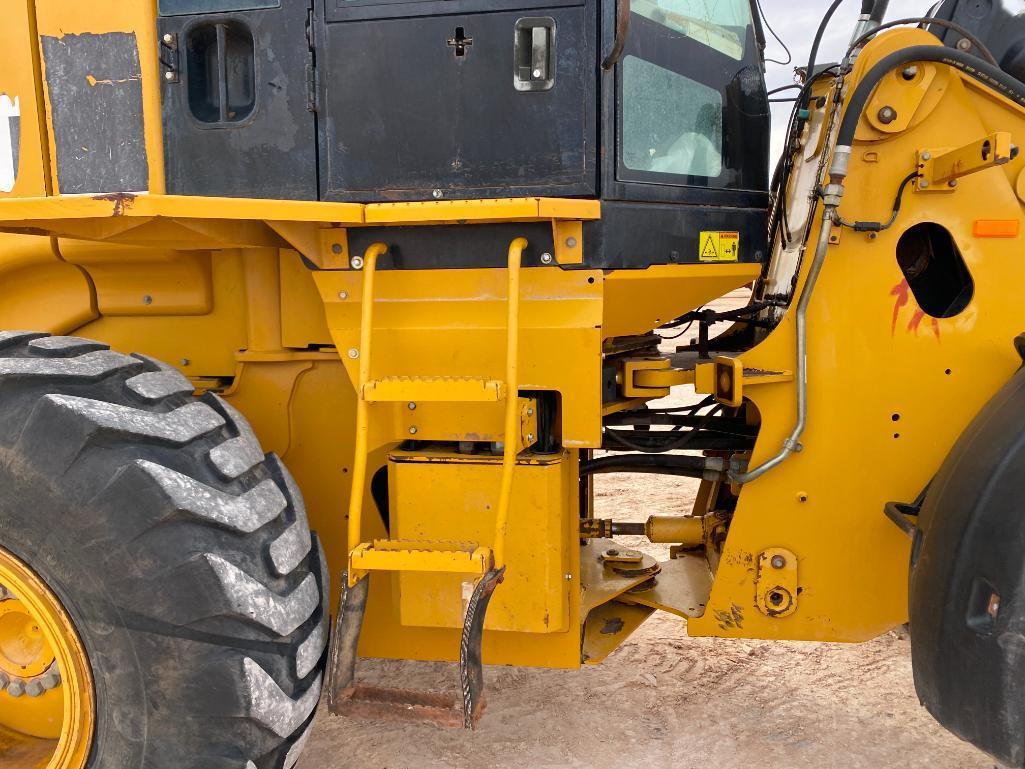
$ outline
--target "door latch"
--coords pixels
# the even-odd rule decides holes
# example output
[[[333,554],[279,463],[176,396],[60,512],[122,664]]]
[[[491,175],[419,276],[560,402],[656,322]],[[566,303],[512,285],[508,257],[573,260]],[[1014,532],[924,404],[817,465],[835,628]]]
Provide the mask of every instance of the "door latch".
[[[556,78],[556,21],[550,17],[528,17],[519,19],[515,24],[514,87],[520,91],[546,91],[554,87]]]

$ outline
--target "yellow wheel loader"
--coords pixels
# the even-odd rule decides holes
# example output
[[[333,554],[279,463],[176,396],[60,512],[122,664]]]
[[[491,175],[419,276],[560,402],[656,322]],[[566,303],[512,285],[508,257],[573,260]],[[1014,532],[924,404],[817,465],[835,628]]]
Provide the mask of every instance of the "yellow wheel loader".
[[[910,621],[916,689],[940,723],[1010,766],[1025,766],[1025,318],[1021,318],[1025,188],[1025,5],[945,0],[920,18],[885,20],[886,1],[866,0],[842,60],[820,61],[818,46],[841,0],[829,5],[797,85],[782,158],[770,179],[763,31],[756,0],[8,0],[0,24],[0,609],[0,763],[7,769],[291,769],[299,759],[322,694],[335,714],[486,728],[484,664],[569,668],[600,663],[657,610],[685,618],[690,636],[862,642]],[[602,473],[648,473],[701,479],[694,509],[652,509],[646,524],[593,516],[592,479]],[[359,657],[453,662],[451,694],[387,690],[359,672]],[[626,534],[673,546],[664,563],[616,541]],[[751,300],[726,312],[707,305],[747,285]],[[694,405],[666,407],[663,397],[690,390]]]

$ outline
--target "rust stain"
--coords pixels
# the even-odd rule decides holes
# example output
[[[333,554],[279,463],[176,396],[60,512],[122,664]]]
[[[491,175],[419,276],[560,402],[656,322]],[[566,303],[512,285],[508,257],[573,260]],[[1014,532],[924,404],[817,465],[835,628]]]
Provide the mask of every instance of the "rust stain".
[[[112,193],[108,194],[94,196],[93,199],[99,201],[105,201],[114,203],[112,216],[116,217],[124,215],[125,211],[133,205],[137,196],[129,193]]]
[[[891,336],[895,335],[897,325],[902,309],[910,304],[911,300],[910,286],[905,278],[890,290],[890,295],[895,297],[895,301],[891,324]],[[926,316],[923,310],[916,306],[911,318],[907,325],[907,330],[917,336],[920,327]],[[938,319],[930,318],[932,331],[936,339],[940,340],[940,328]]]
[[[742,607],[734,603],[731,607],[729,611],[723,610],[715,610],[713,613],[722,630],[742,629],[744,619]]]

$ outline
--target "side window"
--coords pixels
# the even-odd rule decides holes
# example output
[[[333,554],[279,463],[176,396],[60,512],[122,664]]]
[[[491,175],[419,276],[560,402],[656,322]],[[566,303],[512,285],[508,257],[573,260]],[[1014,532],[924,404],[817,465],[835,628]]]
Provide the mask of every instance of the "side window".
[[[623,120],[622,163],[630,170],[686,176],[717,178],[723,173],[723,100],[721,92],[657,65],[634,56],[627,56],[623,61]]]
[[[748,27],[752,22],[749,0],[633,0],[632,11],[673,31],[697,41],[737,61],[743,60]]]

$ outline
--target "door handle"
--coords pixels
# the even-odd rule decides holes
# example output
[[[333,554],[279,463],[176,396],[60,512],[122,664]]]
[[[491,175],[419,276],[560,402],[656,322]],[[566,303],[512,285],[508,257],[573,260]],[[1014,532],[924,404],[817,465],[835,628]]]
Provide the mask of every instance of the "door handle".
[[[549,17],[530,17],[520,19],[516,22],[514,42],[514,85],[518,91],[545,91],[554,87],[556,78],[556,24],[554,19]]]

